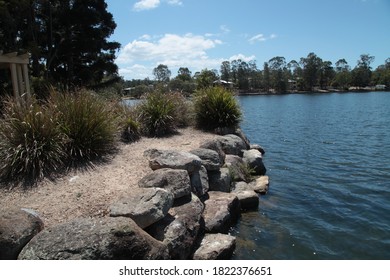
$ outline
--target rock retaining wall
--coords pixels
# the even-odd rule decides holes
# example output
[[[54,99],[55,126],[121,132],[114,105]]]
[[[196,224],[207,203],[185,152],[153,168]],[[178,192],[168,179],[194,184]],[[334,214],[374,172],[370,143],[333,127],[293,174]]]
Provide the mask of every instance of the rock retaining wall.
[[[227,234],[230,228],[239,218],[241,211],[254,210],[259,207],[259,194],[267,194],[269,182],[262,159],[264,151],[259,145],[250,145],[243,132],[239,130],[232,134],[216,136],[214,140],[203,143],[200,147],[189,152],[150,149],[144,152],[152,171],[138,182],[139,187],[119,199],[109,207],[109,217],[86,219],[78,219],[58,225],[50,229],[43,229],[43,223],[36,214],[30,211],[5,211],[0,214],[0,259],[186,259],[230,259],[236,246],[235,237]]]

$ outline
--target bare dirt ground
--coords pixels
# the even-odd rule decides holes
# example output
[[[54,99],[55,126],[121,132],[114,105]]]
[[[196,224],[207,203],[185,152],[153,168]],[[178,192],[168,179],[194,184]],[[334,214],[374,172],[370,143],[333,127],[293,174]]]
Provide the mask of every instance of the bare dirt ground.
[[[78,217],[97,217],[107,215],[109,206],[120,196],[134,188],[138,188],[138,181],[152,170],[148,166],[148,161],[143,155],[144,151],[151,148],[187,151],[196,148],[206,140],[213,139],[216,135],[199,131],[191,128],[180,129],[178,134],[167,138],[143,138],[139,141],[131,144],[120,144],[117,152],[107,163],[103,163],[88,170],[74,170],[59,178],[54,181],[45,180],[29,190],[16,189],[8,190],[0,187],[0,205],[2,210],[13,207],[32,209],[38,213],[47,228]]]

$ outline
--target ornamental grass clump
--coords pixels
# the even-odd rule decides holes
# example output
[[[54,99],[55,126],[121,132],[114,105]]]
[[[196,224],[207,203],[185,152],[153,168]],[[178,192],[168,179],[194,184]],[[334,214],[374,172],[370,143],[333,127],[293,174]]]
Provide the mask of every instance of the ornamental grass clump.
[[[115,138],[117,128],[116,123],[116,118],[110,104],[99,98],[92,93],[85,90],[80,90],[79,92],[73,93],[62,93],[52,92],[50,98],[49,103],[51,107],[56,109],[59,113],[59,121],[61,130],[69,139],[66,146],[66,153],[69,159],[73,162],[79,161],[86,162],[99,158],[103,155],[111,152],[114,148]]]
[[[186,109],[182,108],[187,105],[183,101],[181,95],[166,93],[156,91],[146,95],[146,97],[137,108],[139,112],[140,120],[142,126],[142,130],[145,135],[153,137],[159,137],[174,133],[179,126],[184,126],[187,122],[188,118]]]
[[[218,128],[233,127],[237,127],[241,120],[242,113],[239,105],[232,92],[222,87],[210,87],[208,88],[202,89],[196,92],[194,101],[195,117],[197,126],[202,129],[209,130],[213,130]]]
[[[3,116],[0,122],[0,179],[3,181],[18,181],[22,183],[27,184],[42,178],[61,167],[66,154],[64,149],[68,142],[68,138],[62,131],[58,122],[58,113],[50,107],[38,104],[35,98],[28,102],[8,98],[4,103],[4,107]]]

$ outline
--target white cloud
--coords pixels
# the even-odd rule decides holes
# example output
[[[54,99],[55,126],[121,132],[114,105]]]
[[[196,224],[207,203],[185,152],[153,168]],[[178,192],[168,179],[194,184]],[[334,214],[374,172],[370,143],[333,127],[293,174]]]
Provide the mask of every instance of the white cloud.
[[[147,10],[157,8],[160,4],[160,0],[139,0],[141,1],[136,2],[133,7],[134,10],[137,11]]]
[[[168,4],[172,5],[181,6],[183,5],[183,2],[180,0],[168,0]]]
[[[160,6],[161,2],[161,0],[140,0],[134,4],[133,9],[136,11],[140,11],[154,9]],[[184,3],[180,0],[165,0],[165,1],[168,5],[175,6],[182,6],[183,4]]]
[[[124,47],[119,54],[117,61],[119,63],[132,63],[137,60],[138,61],[181,61],[184,59],[203,59],[208,57],[206,51],[213,48],[222,43],[220,40],[215,40],[198,35],[194,35],[190,33],[183,36],[172,34],[166,34],[157,41],[150,41],[150,35],[139,40],[135,40]]]
[[[242,54],[236,54],[238,55],[234,55],[229,58],[229,61],[237,60],[241,60],[247,62],[254,60],[255,60],[256,57],[254,55],[248,56],[246,56]]]
[[[266,41],[270,39],[274,39],[278,36],[276,34],[272,34],[268,37],[267,37],[263,34],[259,34],[252,36],[248,41],[252,44],[253,44],[257,42],[262,42]]]

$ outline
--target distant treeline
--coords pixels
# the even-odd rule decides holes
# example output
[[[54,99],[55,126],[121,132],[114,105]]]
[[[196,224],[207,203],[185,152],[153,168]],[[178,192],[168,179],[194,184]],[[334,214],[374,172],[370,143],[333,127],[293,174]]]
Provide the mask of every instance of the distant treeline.
[[[216,81],[221,80],[225,81],[224,85],[228,86],[240,91],[247,92],[279,92],[327,90],[347,90],[351,87],[357,89],[377,86],[377,89],[390,88],[390,57],[384,63],[373,70],[371,66],[375,57],[368,54],[362,54],[358,60],[356,65],[353,69],[345,59],[340,59],[334,64],[330,61],[323,60],[314,53],[309,53],[306,57],[302,57],[299,61],[295,60],[287,62],[285,58],[280,56],[275,57],[264,63],[263,68],[259,69],[255,61],[251,61],[247,62],[242,60],[224,61],[221,65],[219,71],[215,69],[211,70],[205,69],[192,75],[191,71],[187,68],[180,68],[176,77],[171,78],[171,72],[166,65],[160,65],[153,70],[155,80],[148,79],[125,81],[125,86],[130,94],[137,96],[150,89],[156,83],[163,83],[171,90],[176,90],[190,94],[196,89],[212,85]]]

